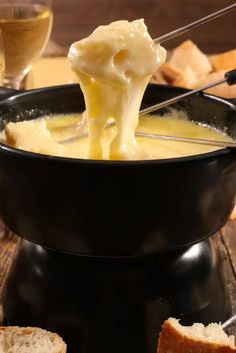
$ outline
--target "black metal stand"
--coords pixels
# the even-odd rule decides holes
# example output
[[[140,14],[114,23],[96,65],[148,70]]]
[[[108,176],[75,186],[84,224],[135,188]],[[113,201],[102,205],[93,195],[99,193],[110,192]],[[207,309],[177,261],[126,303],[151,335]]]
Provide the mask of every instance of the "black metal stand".
[[[221,268],[221,262],[218,250],[213,242],[207,240],[177,252],[167,253],[150,257],[131,259],[104,259],[88,258],[51,251],[26,241],[23,242],[17,257],[13,263],[3,301],[4,313],[8,323],[12,325],[19,325],[38,326],[60,333],[68,345],[68,353],[119,353],[123,352],[136,353],[154,353],[156,349],[159,331],[164,320],[170,316],[180,318],[182,323],[189,324],[197,321],[205,323],[223,321],[231,315],[231,309]]]

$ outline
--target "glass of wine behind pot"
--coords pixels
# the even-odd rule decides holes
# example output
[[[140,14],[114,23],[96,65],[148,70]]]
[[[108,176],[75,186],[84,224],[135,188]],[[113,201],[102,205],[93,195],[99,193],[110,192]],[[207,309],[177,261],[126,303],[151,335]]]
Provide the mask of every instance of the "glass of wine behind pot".
[[[51,7],[52,0],[0,0],[0,27],[2,34],[5,57],[5,78],[4,80],[5,86],[17,89],[20,88],[22,81],[33,65],[39,58],[43,52],[46,46],[51,33],[53,18]]]

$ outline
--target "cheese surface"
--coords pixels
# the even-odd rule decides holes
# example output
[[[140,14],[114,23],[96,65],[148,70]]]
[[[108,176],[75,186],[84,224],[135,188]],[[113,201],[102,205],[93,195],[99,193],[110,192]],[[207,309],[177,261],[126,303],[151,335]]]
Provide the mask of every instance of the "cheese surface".
[[[89,155],[89,140],[88,136],[77,139],[71,142],[62,144],[62,141],[67,140],[78,135],[78,126],[82,119],[82,114],[76,115],[61,115],[35,120],[8,124],[5,130],[5,135],[0,136],[3,142],[28,151],[57,156],[88,159]],[[222,141],[233,141],[230,137],[212,128],[206,126],[202,126],[188,120],[187,116],[183,112],[173,111],[167,116],[162,116],[154,115],[141,117],[136,131],[166,135],[208,139]],[[214,151],[220,149],[217,147],[157,139],[142,138],[138,137],[137,140],[147,159],[160,159],[182,157],[201,154]],[[101,137],[102,155],[102,159],[109,160],[110,144],[116,134],[116,127],[113,126],[104,130]],[[136,155],[133,159],[140,159]]]
[[[96,159],[103,159],[102,142],[102,133],[107,123],[110,118],[114,119],[117,127],[116,134],[110,142],[109,151],[109,159],[145,159],[145,153],[138,144],[135,137],[135,129],[138,124],[140,104],[146,87],[153,73],[165,60],[165,51],[160,45],[155,46],[152,39],[149,34],[143,20],[137,20],[132,22],[124,21],[118,21],[106,26],[100,26],[88,37],[73,44],[70,49],[68,55],[72,70],[78,75],[79,82],[84,95],[86,107],[86,117],[88,125],[89,137],[89,158]]]

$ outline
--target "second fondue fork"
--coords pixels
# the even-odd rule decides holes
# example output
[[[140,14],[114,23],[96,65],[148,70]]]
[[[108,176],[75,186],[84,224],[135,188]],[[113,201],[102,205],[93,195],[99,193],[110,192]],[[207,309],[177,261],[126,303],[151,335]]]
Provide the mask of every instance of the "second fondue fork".
[[[140,116],[142,116],[151,112],[161,109],[179,101],[187,97],[198,93],[219,85],[223,83],[227,83],[228,85],[232,85],[236,83],[236,69],[233,69],[233,70],[226,72],[223,79],[217,80],[194,90],[191,90],[187,92],[160,103],[151,106],[147,108],[140,111]]]
[[[197,27],[205,23],[231,11],[236,9],[236,3],[234,3],[222,9],[210,14],[191,23],[175,30],[168,33],[155,39],[154,38],[154,43],[158,44],[172,39],[185,33],[192,29]]]
[[[227,83],[228,85],[232,85],[236,83],[236,69],[234,69],[225,73],[224,78],[213,82],[195,90],[191,90],[165,101],[151,106],[145,109],[141,110],[139,115],[142,116],[152,112],[156,112],[158,110],[166,107],[183,99],[187,97],[198,93],[209,88],[217,86],[223,83]],[[163,140],[170,141],[174,141],[190,143],[206,145],[216,146],[224,148],[225,147],[236,147],[236,142],[220,141],[204,139],[184,137],[180,137],[168,135],[164,135],[153,133],[148,133],[140,132],[136,131],[135,135],[138,137]],[[85,131],[81,133],[63,140],[57,142],[64,144],[71,143],[76,141],[87,136],[89,132]],[[112,123],[108,123],[107,127],[115,126],[114,122],[110,122]]]

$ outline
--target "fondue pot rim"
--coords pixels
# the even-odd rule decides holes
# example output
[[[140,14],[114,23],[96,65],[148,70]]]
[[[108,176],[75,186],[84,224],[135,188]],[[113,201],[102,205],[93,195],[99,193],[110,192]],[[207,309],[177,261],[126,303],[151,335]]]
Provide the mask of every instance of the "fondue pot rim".
[[[37,159],[46,160],[52,162],[70,163],[74,164],[74,163],[94,165],[115,165],[120,166],[140,165],[162,164],[188,162],[205,159],[218,156],[227,155],[233,151],[226,148],[220,149],[216,151],[194,155],[182,157],[170,158],[157,159],[137,160],[108,160],[86,159],[79,158],[63,157],[43,154],[41,153],[31,152],[8,146],[0,142],[0,150],[1,150],[9,154],[15,155],[30,159]]]
[[[12,147],[0,142],[0,150],[1,150],[8,154],[20,156],[27,158],[41,159],[53,162],[86,164],[101,165],[133,166],[137,165],[137,166],[145,164],[146,165],[175,163],[188,162],[205,159],[207,158],[225,155],[232,153],[232,149],[224,148],[214,151],[200,154],[182,157],[170,158],[157,159],[137,160],[107,160],[87,159],[66,157],[56,156],[22,150],[18,148]],[[5,99],[0,102],[0,107],[4,104],[17,98],[24,97],[35,93],[35,94],[43,92],[64,90],[67,88],[77,87],[79,84],[67,84],[65,85],[61,85],[30,90],[25,92],[14,92],[12,96]],[[222,103],[229,106],[229,108],[236,110],[235,105],[229,101],[223,98],[210,94],[201,92],[201,95],[205,97]],[[177,89],[183,93],[191,90],[180,87],[160,84],[149,83],[149,86],[165,87],[165,88],[169,87],[172,89]]]

